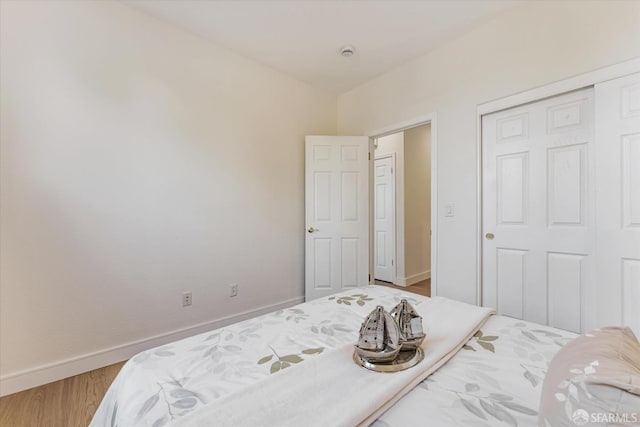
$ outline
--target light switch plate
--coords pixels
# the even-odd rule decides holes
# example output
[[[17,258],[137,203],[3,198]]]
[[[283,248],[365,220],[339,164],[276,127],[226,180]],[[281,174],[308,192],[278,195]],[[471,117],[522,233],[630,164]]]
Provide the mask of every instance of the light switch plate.
[[[455,215],[455,204],[451,203],[447,203],[446,205],[445,203],[445,217],[454,217]]]

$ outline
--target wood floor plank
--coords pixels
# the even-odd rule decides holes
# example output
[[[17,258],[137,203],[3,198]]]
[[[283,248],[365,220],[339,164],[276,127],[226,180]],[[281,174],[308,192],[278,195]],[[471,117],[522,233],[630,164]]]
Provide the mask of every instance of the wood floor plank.
[[[389,282],[380,281],[376,279],[375,282],[376,285],[384,286],[399,289],[410,292],[430,297],[431,293],[430,279],[426,279],[422,281],[412,285],[406,287],[395,285]]]
[[[122,362],[110,366],[34,388],[0,398],[0,426],[5,427],[87,427],[108,388],[124,363]]]

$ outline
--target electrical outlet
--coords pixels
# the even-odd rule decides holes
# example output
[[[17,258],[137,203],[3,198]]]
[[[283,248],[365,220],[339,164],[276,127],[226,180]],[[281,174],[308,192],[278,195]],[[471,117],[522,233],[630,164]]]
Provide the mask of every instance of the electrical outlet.
[[[190,292],[184,292],[182,295],[182,303],[183,307],[190,306],[192,305],[192,293]]]
[[[229,285],[229,295],[230,297],[234,297],[238,295],[238,284],[234,283]]]

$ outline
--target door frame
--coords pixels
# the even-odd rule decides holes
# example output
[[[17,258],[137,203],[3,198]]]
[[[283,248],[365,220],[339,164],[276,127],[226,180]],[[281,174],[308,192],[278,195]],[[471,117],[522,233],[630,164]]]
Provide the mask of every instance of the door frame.
[[[476,155],[477,169],[476,224],[477,236],[476,281],[477,305],[482,306],[482,280],[483,276],[482,263],[483,246],[482,213],[483,206],[482,177],[482,159],[483,155],[482,136],[482,116],[492,113],[522,105],[576,90],[589,87],[602,82],[634,73],[640,72],[640,58],[630,60],[601,68],[565,79],[481,104],[476,107]],[[595,307],[589,307],[590,311]]]
[[[367,131],[365,135],[369,137],[369,151],[374,154],[374,141],[375,139],[424,125],[429,124],[430,128],[431,148],[430,146],[431,164],[431,199],[430,203],[431,213],[431,267],[431,296],[437,295],[437,274],[438,212],[437,181],[437,113],[432,111],[431,113],[416,117],[380,128]],[[374,275],[372,259],[373,251],[373,210],[374,208],[373,185],[370,185],[369,203],[370,207],[370,284],[374,284]],[[374,177],[374,162],[372,161],[369,168],[370,178],[370,183],[373,183]]]
[[[396,175],[397,171],[396,160],[396,153],[388,153],[377,156],[373,155],[374,171],[375,171],[375,161],[387,158],[391,158],[392,162],[392,167],[396,172],[392,174],[393,186],[393,217],[392,221],[393,233],[393,258],[394,262],[393,267],[393,284],[396,284],[397,280],[397,245],[398,241],[397,224],[397,186]],[[372,226],[374,231],[373,238],[370,245],[373,250],[373,259],[375,259],[375,189],[374,187],[373,196],[373,210],[374,208]],[[372,281],[375,281],[375,262],[372,268]],[[373,184],[375,186],[375,172],[374,174],[372,186]]]

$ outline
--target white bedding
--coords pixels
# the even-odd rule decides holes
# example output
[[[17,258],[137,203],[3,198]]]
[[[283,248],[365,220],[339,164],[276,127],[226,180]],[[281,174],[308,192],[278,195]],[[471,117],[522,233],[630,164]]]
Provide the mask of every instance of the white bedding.
[[[90,426],[163,426],[198,409],[219,398],[241,390],[251,384],[325,352],[355,342],[360,325],[366,315],[379,303],[390,309],[403,298],[408,298],[413,305],[428,300],[421,296],[386,288],[374,286],[313,301],[183,340],[141,353],[127,362],[110,388],[94,417]],[[442,368],[420,384],[373,424],[379,426],[421,425],[416,420],[423,419],[433,425],[495,425],[498,419],[506,425],[535,425],[541,380],[551,356],[574,334],[494,315],[482,328],[482,337],[474,338]]]
[[[416,387],[374,423],[373,427],[399,427],[424,425],[435,426],[467,426],[482,427],[505,426],[521,426],[537,427],[537,415],[543,379],[553,355],[566,343],[576,337],[574,333],[502,316],[491,316],[475,337],[445,365]],[[416,423],[417,413],[422,421]]]
[[[488,308],[478,307],[443,298],[424,298],[412,306],[423,318],[423,327],[427,336],[423,344],[425,357],[420,363],[410,369],[390,374],[368,372],[353,362],[354,349],[352,342],[335,349],[325,351],[316,357],[276,375],[243,388],[237,392],[218,399],[201,409],[176,420],[170,427],[208,427],[214,419],[217,425],[240,427],[251,427],[259,425],[287,427],[311,427],[368,425],[429,375],[445,363],[471,338],[494,311]]]

